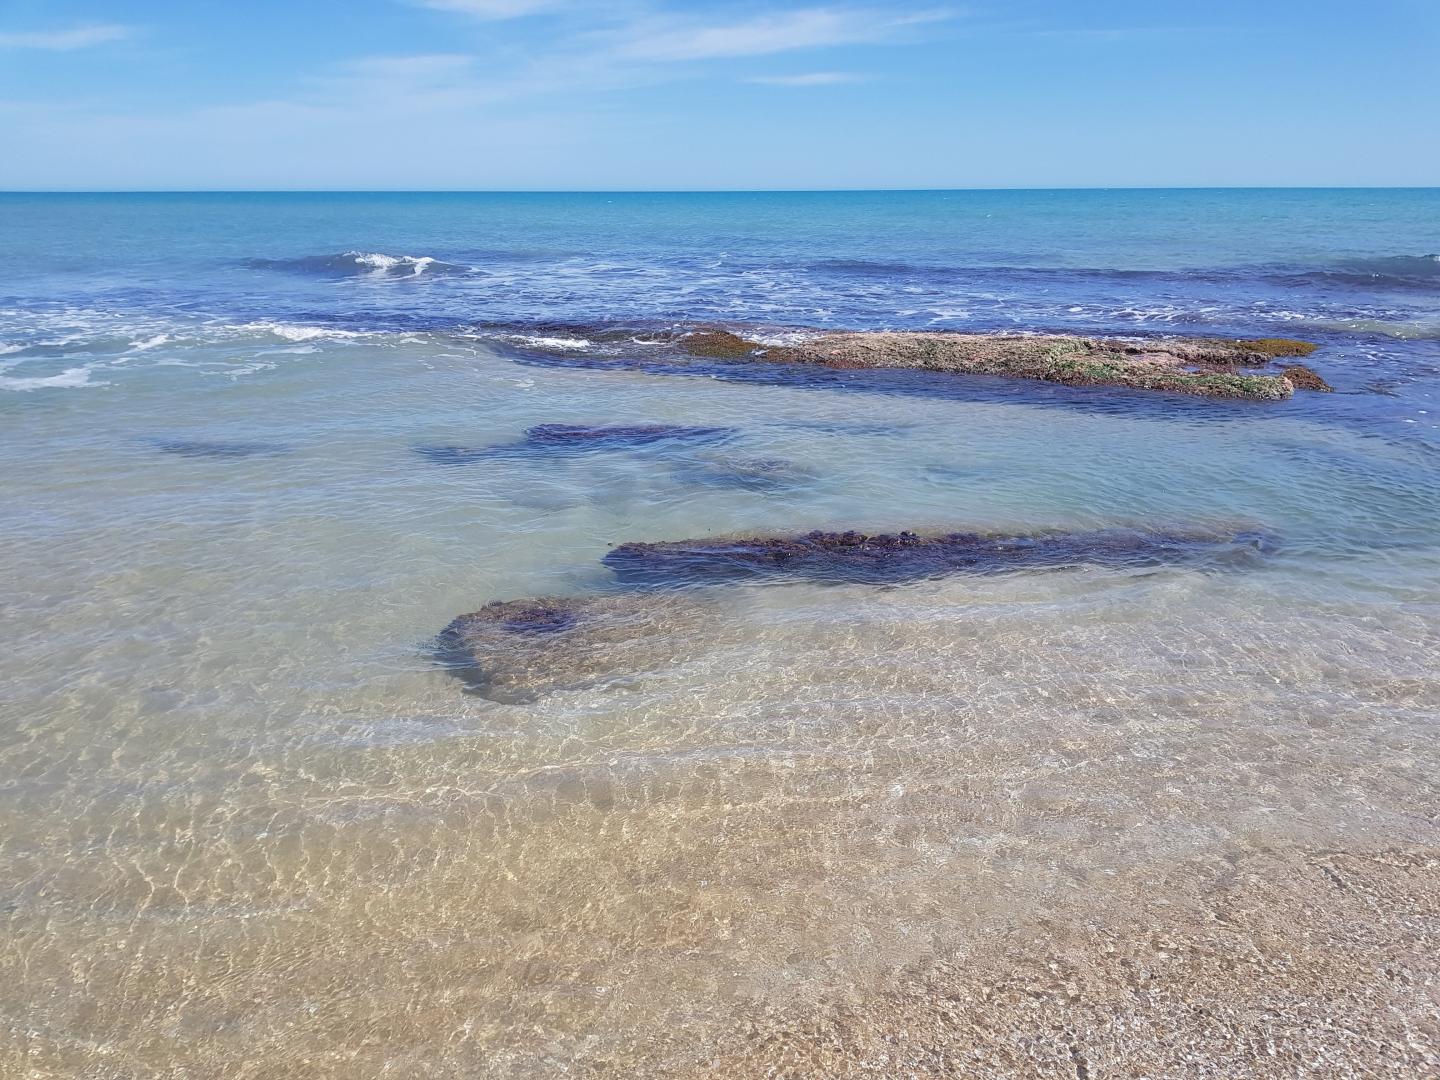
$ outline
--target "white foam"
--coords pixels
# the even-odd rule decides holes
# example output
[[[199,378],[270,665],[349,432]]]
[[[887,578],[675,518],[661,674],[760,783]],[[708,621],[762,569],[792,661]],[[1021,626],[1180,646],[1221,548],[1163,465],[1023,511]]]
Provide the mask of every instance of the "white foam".
[[[570,350],[579,351],[594,347],[592,342],[582,338],[569,338],[538,336],[521,336],[516,339],[519,343],[542,348]]]
[[[364,336],[360,332],[321,327],[315,327],[275,322],[264,321],[239,325],[234,328],[242,333],[267,333],[290,342],[307,342],[317,340],[342,340],[358,338]]]
[[[744,336],[760,345],[771,346],[796,345],[815,340],[823,336],[823,331],[807,330],[760,330],[745,333]]]
[[[371,269],[376,275],[384,275],[400,269],[409,269],[411,276],[418,276],[437,261],[432,257],[424,256],[418,257],[405,255],[395,256],[382,253],[347,251],[342,257],[350,259],[357,265]]]
[[[23,391],[45,388],[73,388],[89,386],[103,386],[107,383],[90,383],[90,369],[86,367],[70,368],[55,376],[19,378],[13,377],[0,377],[0,387],[10,390]]]

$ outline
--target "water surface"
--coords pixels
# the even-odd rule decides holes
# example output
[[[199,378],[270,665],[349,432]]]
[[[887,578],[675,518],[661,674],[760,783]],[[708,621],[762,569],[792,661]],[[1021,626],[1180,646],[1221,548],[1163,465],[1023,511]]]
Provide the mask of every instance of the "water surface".
[[[1011,924],[1168,867],[1293,846],[1434,844],[1439,622],[1440,195],[1433,191],[1173,192],[726,195],[0,196],[0,416],[6,457],[0,523],[0,918],[4,1060],[65,1075],[556,1075],[565,1069],[634,1076],[697,1060],[754,1021],[853,1000]],[[617,542],[816,528],[1030,530],[1120,527],[1262,528],[1279,543],[1245,566],[1086,567],[873,585],[749,584],[711,591],[684,617],[657,606],[645,643],[527,703],[479,697],[434,662],[432,638],[454,616],[493,600],[613,590],[601,558]],[[1322,344],[1312,361],[1341,391],[1272,405],[1223,403],[931,376],[849,373],[799,381],[705,367],[686,375],[585,365],[598,348],[698,319],[757,327],[920,327],[1301,336]],[[727,438],[435,462],[416,446],[511,447],[538,424],[666,424],[734,429]]]

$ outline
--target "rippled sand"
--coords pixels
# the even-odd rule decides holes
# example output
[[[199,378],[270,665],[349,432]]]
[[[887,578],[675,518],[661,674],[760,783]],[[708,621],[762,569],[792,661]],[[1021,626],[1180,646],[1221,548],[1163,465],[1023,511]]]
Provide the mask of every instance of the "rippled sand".
[[[719,1075],[749,1075],[786,1062],[818,1076],[898,1059],[939,1074],[958,1063],[1089,1060],[1093,1066],[1182,1069],[1181,1049],[1282,1076],[1300,1060],[1420,1068],[1434,1042],[1435,801],[1436,628],[1427,617],[1372,614],[1364,631],[1338,632],[1334,617],[1263,613],[1270,598],[1243,579],[1220,584],[1180,571],[1122,579],[1083,573],[946,582],[906,591],[782,590],[742,595],[695,640],[675,642],[688,661],[601,692],[557,693],[543,708],[464,703],[445,676],[406,676],[389,693],[410,715],[350,727],[345,693],[280,755],[236,745],[220,760],[189,760],[182,731],[157,756],[103,743],[55,753],[39,730],[11,795],[10,872],[26,883],[11,900],[1,999],[33,1068],[135,1075],[179,1065],[262,1075],[370,1075],[385,1064],[431,1075],[553,1075],[564,1067],[622,1077],[718,1060]],[[63,775],[86,765],[135,777],[82,806],[69,801]],[[124,726],[133,737],[153,725],[139,708]],[[1275,1059],[1266,1043],[1302,1039]]]

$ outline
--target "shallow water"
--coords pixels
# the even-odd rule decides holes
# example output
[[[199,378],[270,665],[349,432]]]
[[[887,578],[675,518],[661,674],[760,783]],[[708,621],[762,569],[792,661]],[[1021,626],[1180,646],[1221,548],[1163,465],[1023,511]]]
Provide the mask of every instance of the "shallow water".
[[[1157,867],[1291,845],[1434,844],[1440,578],[1435,339],[1393,334],[1440,317],[1440,283],[1405,262],[1406,285],[1241,275],[1234,267],[1373,259],[1440,249],[1432,193],[1217,194],[1233,228],[1185,238],[1195,193],[1136,193],[1128,205],[1007,205],[1001,194],[944,197],[967,224],[1001,213],[993,231],[933,230],[935,203],[910,195],[748,206],[775,230],[720,237],[712,197],[500,198],[0,199],[8,266],[31,268],[0,286],[0,414],[6,452],[0,570],[7,647],[0,654],[0,1020],[6,1061],[65,1075],[555,1075],[564,1068],[634,1076],[699,1059],[755,1017],[857,999],[919,963],[963,952],[994,929]],[[905,325],[910,282],[969,303],[952,276],[873,267],[912,251],[935,263],[1028,265],[1041,236],[1066,249],[1037,280],[1014,274],[981,325],[1038,320],[1127,333],[1138,320],[1100,305],[1110,288],[1131,308],[1162,292],[1147,277],[1065,278],[1075,265],[1164,270],[1186,326],[1248,336],[1278,330],[1274,304],[1305,310],[1319,367],[1344,393],[1250,406],[972,380],[846,373],[813,381],[556,366],[524,345],[528,321],[649,324],[730,313],[772,324]],[[710,590],[641,616],[644,636],[567,672],[530,702],[489,701],[434,663],[433,638],[452,617],[497,599],[606,592],[616,586],[600,559],[617,542],[817,528],[1029,530],[1118,527],[1263,528],[1278,544],[1245,565],[1094,567],[951,577],[899,585],[749,584]],[[663,424],[734,428],[733,438],[435,463],[416,446],[513,446],[536,424]],[[687,269],[726,239],[809,293],[765,309],[744,271],[703,284]],[[385,250],[467,266],[509,243],[505,286],[470,270],[351,274],[335,252]],[[641,252],[659,284],[576,286],[564,259],[634,268]],[[440,224],[460,213],[494,226],[488,237],[439,243]],[[739,463],[760,461],[782,486],[716,483]],[[1359,311],[1377,312],[1390,334],[1339,325]],[[829,315],[817,315],[827,273],[845,278]],[[809,270],[808,266],[864,255],[861,268]],[[1203,309],[1218,291],[1241,297],[1218,314]]]

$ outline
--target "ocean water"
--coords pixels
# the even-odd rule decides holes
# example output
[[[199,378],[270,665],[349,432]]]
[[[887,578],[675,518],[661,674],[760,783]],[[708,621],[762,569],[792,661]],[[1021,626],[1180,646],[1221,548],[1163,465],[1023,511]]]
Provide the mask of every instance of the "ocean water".
[[[0,1073],[25,1076],[667,1076],[750,1030],[865,996],[1084,894],[1090,904],[1173,866],[1217,866],[1262,849],[1434,845],[1440,759],[1440,190],[519,195],[0,195],[0,611]],[[615,543],[825,528],[1077,532],[1118,527],[1258,531],[1271,539],[1252,559],[1156,567],[1087,565],[881,585],[768,582],[705,590],[640,610],[638,636],[578,661],[560,655],[525,701],[487,698],[436,661],[435,636],[454,617],[497,599],[621,594],[601,560]],[[922,328],[1301,337],[1337,393],[1241,404],[957,377],[646,363],[657,334],[698,323],[731,324],[763,337],[801,328]],[[448,464],[417,448],[505,446],[543,423],[722,426],[724,438],[564,453],[528,449]]]

